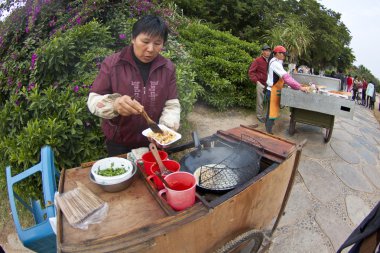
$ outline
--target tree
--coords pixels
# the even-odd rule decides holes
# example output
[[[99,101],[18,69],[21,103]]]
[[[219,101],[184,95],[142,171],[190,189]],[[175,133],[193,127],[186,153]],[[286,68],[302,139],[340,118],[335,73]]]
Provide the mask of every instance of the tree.
[[[239,37],[244,40],[251,41],[257,41],[259,44],[268,43],[267,33],[279,26],[283,26],[289,19],[289,15],[294,17],[311,31],[313,40],[310,41],[301,58],[298,54],[299,60],[303,63],[321,69],[332,66],[336,67],[340,57],[344,56],[344,61],[351,65],[354,56],[344,48],[349,48],[351,37],[347,28],[340,19],[341,15],[331,10],[327,9],[315,0],[257,0],[253,1],[249,0],[235,0],[231,1],[225,0],[218,1],[196,0],[196,4],[192,5],[192,0],[175,0],[180,8],[184,8],[184,12],[191,16],[205,20],[214,24],[221,30],[226,30]],[[301,52],[305,49],[294,49]],[[294,39],[303,39],[299,38],[294,37]],[[299,44],[302,42],[298,42],[294,44]]]
[[[339,58],[343,53],[351,66],[353,62],[352,57],[348,56],[349,52],[344,48],[348,48],[351,40],[351,37],[347,28],[340,20],[341,14],[335,12],[326,8],[313,0],[301,0],[299,3],[299,8],[296,13],[307,25],[312,32],[313,32],[314,40],[308,49],[309,53],[307,58],[304,59],[309,65],[319,69],[322,69],[331,66],[337,66]]]
[[[337,62],[337,69],[339,69],[345,72],[345,70],[349,69],[352,64],[355,60],[355,56],[353,54],[352,49],[346,46],[345,46],[342,51],[341,55],[338,57]]]
[[[372,81],[373,85],[374,83],[378,92],[380,89],[379,84],[380,86],[380,82],[371,72],[371,71],[364,66],[362,65],[357,66],[359,67],[353,66],[350,71],[352,76],[358,76],[359,78],[363,78],[367,80],[368,81]]]
[[[289,61],[292,63],[296,63],[298,58],[307,53],[307,48],[311,43],[313,39],[312,33],[304,23],[300,21],[295,17],[291,17],[283,24],[277,26],[268,32],[268,39],[273,46],[278,45],[283,45],[287,50],[289,54]]]

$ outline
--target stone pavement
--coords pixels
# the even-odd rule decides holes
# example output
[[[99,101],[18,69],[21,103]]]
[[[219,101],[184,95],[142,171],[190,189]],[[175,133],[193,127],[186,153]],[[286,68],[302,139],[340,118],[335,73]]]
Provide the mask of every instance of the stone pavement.
[[[6,241],[3,245],[0,241],[0,244],[3,248],[6,253],[30,253],[34,252],[24,247],[20,241],[18,237],[17,233],[12,233],[7,236],[7,243]]]
[[[326,144],[323,140],[324,129],[297,123],[296,131],[293,137],[288,135],[289,117],[285,115],[277,123],[273,130],[274,134],[298,142],[309,139],[302,152],[301,160],[296,178],[285,212],[273,237],[269,252],[315,253],[330,252],[335,252],[356,227],[380,200],[380,127],[372,112],[361,106],[356,106],[353,120],[342,118],[336,118],[332,137],[330,142]]]

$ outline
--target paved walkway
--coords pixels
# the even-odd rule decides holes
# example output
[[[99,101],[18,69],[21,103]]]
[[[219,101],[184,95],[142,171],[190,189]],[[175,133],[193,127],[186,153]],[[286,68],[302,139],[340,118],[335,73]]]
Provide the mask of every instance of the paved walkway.
[[[361,106],[356,106],[353,120],[342,118],[336,118],[332,137],[330,142],[325,144],[323,140],[324,129],[297,123],[295,136],[288,136],[289,117],[283,117],[274,129],[274,134],[298,142],[308,138],[308,142],[304,148],[294,186],[288,203],[283,216],[273,238],[273,243],[269,252],[316,253],[335,252],[356,227],[380,200],[380,155],[379,151],[380,145],[380,130],[379,125],[373,114],[373,112]]]

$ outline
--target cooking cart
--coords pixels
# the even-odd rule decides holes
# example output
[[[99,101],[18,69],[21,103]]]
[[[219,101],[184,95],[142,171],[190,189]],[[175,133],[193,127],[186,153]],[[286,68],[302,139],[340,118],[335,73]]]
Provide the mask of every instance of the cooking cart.
[[[211,136],[200,139],[200,144],[207,149],[211,149],[221,147],[226,148],[243,143],[249,146],[260,154],[260,169],[258,174],[244,183],[229,191],[218,193],[199,192],[197,201],[191,208],[178,212],[174,211],[167,203],[157,196],[157,191],[152,183],[146,180],[146,176],[142,169],[131,186],[122,192],[114,193],[106,193],[88,179],[92,162],[83,164],[79,167],[62,171],[59,186],[59,192],[66,192],[76,187],[76,182],[80,182],[109,204],[109,211],[103,223],[90,225],[88,230],[82,230],[71,227],[59,209],[57,215],[57,246],[59,252],[192,252],[196,253],[207,252],[230,252],[237,247],[244,247],[253,250],[260,246],[262,238],[262,231],[268,231],[270,236],[275,231],[288,200],[301,154],[302,146],[274,136],[256,130],[247,126],[241,126],[225,131],[219,131]],[[194,150],[194,142],[189,143],[166,150],[172,156],[185,155]]]
[[[325,142],[329,142],[331,138],[334,126],[335,116],[339,116],[352,119],[353,117],[355,102],[343,97],[341,97],[334,95],[327,95],[329,90],[339,90],[340,84],[340,80],[338,79],[318,76],[305,74],[293,74],[293,76],[299,83],[313,83],[321,86],[325,86],[325,94],[313,93],[305,93],[294,90],[288,88],[284,88],[281,93],[281,104],[284,106],[289,106],[291,114],[290,116],[289,133],[292,136],[295,132],[296,122],[312,125],[324,128],[326,129],[324,138]]]

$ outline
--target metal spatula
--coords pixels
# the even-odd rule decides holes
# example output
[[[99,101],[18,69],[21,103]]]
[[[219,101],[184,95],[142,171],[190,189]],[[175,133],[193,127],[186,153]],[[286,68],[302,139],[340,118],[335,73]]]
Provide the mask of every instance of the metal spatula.
[[[143,109],[141,113],[142,115],[146,120],[148,124],[148,127],[155,133],[159,133],[163,134],[164,133],[160,127],[150,118],[144,109]],[[133,97],[132,95],[131,100],[134,100],[134,96]]]
[[[150,129],[155,133],[160,133],[162,134],[163,132],[161,128],[149,117],[144,109],[143,109],[141,113],[142,115],[146,120]]]

